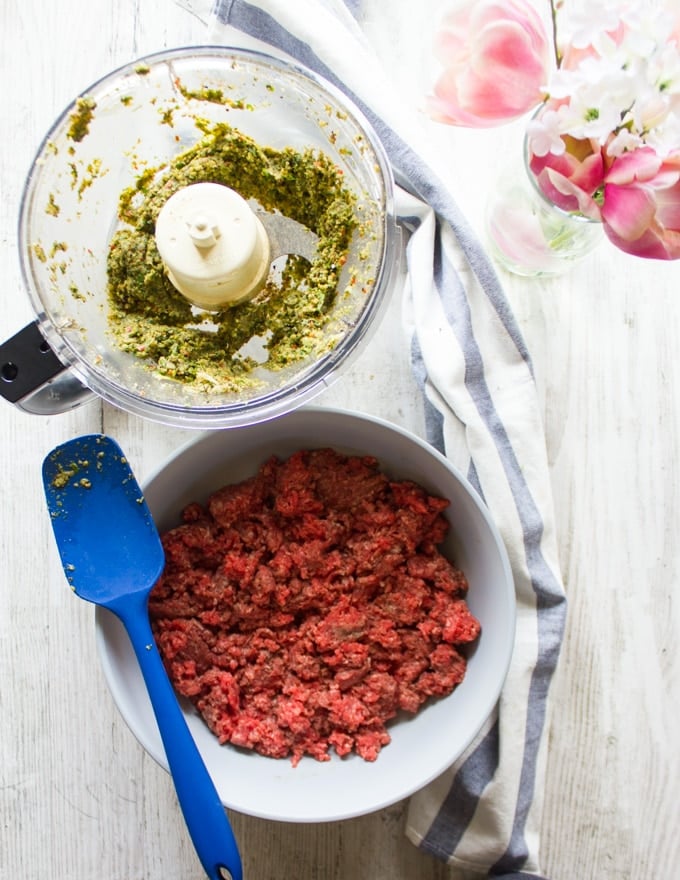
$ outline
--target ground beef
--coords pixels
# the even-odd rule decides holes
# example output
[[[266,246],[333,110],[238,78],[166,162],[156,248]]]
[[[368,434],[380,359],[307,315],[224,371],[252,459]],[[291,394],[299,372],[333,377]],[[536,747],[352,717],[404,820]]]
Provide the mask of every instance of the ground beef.
[[[481,627],[466,605],[466,577],[437,550],[449,527],[442,513],[449,504],[409,481],[391,482],[372,457],[348,457],[329,449],[297,452],[284,462],[272,457],[252,479],[220,489],[202,506],[194,502],[183,511],[183,524],[162,535],[166,556],[165,570],[152,592],[149,605],[154,634],[172,682],[179,693],[190,699],[219,739],[276,758],[289,757],[296,765],[304,754],[328,761],[330,748],[343,757],[353,751],[370,762],[391,739],[385,724],[402,710],[413,714],[428,698],[448,695],[466,674],[465,646],[477,638]]]

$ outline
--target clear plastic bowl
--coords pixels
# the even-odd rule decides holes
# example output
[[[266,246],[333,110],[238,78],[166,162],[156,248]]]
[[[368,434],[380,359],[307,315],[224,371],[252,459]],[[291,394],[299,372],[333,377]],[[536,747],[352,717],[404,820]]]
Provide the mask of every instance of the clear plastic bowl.
[[[87,88],[64,112],[43,141],[27,179],[20,213],[20,250],[24,278],[41,331],[58,357],[85,386],[120,408],[157,421],[187,427],[216,428],[250,424],[290,411],[329,385],[361,347],[385,303],[395,265],[399,238],[394,216],[392,174],[385,152],[369,124],[339,91],[310,72],[257,52],[221,47],[191,47],[164,52],[127,65]],[[258,366],[258,386],[239,393],[209,393],[154,373],[149,364],[117,347],[109,329],[106,262],[110,239],[119,225],[117,213],[120,192],[135,184],[141,171],[168,161],[194,144],[203,135],[195,123],[203,118],[211,122],[225,121],[265,147],[322,150],[342,171],[347,186],[356,196],[357,227],[344,273],[360,271],[351,303],[341,296],[326,327],[337,341],[331,350],[277,371]],[[84,137],[74,139],[73,118],[82,99],[96,103],[91,119],[83,118]],[[233,97],[229,107],[209,98],[211,88]],[[348,278],[341,276],[339,290],[343,290]]]

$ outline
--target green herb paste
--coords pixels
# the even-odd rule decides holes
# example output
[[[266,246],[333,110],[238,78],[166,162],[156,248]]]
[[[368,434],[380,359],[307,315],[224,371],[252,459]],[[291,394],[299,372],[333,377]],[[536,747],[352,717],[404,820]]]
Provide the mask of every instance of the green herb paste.
[[[76,142],[80,142],[88,134],[90,122],[91,122],[96,108],[96,102],[91,98],[86,96],[76,99],[75,110],[69,118],[70,124],[67,134],[68,138]]]
[[[175,157],[169,165],[143,171],[135,185],[120,194],[119,217],[126,225],[113,236],[107,261],[110,322],[116,342],[124,350],[146,360],[153,371],[206,391],[237,392],[258,382],[252,372],[261,365],[268,370],[278,370],[329,349],[334,343],[332,334],[324,333],[337,297],[340,275],[357,222],[355,218],[355,197],[344,185],[342,173],[323,152],[263,147],[226,123],[204,127],[204,135],[193,147]],[[235,189],[246,199],[254,199],[267,211],[276,211],[305,225],[320,237],[316,257],[311,264],[300,257],[289,257],[279,278],[272,279],[253,300],[212,313],[198,311],[170,284],[154,240],[155,221],[165,201],[181,187],[204,181],[220,183]]]

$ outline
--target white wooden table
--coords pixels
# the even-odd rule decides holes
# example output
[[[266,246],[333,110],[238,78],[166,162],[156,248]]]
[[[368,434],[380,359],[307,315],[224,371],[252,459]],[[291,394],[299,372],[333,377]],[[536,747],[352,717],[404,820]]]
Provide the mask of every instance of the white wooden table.
[[[543,866],[552,880],[654,880],[678,876],[680,852],[678,829],[680,674],[678,636],[680,629],[680,264],[658,264],[630,258],[606,246],[560,279],[530,281],[502,276],[534,360],[544,417],[569,615],[561,663],[555,681],[542,837]],[[51,447],[77,434],[102,430],[118,438],[142,479],[162,457],[187,439],[187,433],[146,422],[96,402],[65,415],[36,418],[3,402],[0,417],[0,879],[42,876],[68,880],[199,880],[203,875],[185,830],[169,778],[137,744],[112,703],[94,650],[93,607],[74,599],[64,583],[42,497],[40,463]],[[2,148],[0,155],[0,217],[1,337],[6,339],[33,317],[19,274],[16,227],[24,177],[38,144],[56,116],[77,93],[109,70],[148,52],[205,40],[202,24],[168,0],[69,0],[48,4],[32,0],[1,0],[0,61]],[[377,814],[336,824],[294,826],[234,815],[234,826],[244,856],[245,877],[255,880],[440,880],[453,877],[452,870],[419,853],[403,836],[403,803]],[[371,347],[319,402],[368,410],[419,432],[422,418],[399,329],[397,299]],[[451,151],[451,185],[472,222],[480,229],[485,190],[503,146],[515,145],[519,132],[512,126],[489,133],[432,129]],[[395,38],[397,16],[413,16],[413,34],[427,32],[440,1],[375,3],[373,38],[409,100],[419,59]]]

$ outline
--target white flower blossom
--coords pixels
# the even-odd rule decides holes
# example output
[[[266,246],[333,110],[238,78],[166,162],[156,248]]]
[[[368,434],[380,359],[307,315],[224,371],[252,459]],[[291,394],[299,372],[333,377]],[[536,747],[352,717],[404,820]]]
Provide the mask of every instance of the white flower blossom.
[[[614,158],[620,156],[625,152],[634,150],[643,145],[641,137],[630,132],[624,127],[607,143],[607,153]]]
[[[550,153],[561,156],[565,151],[565,146],[561,136],[560,114],[553,110],[548,110],[529,122],[527,128],[527,136],[530,150],[534,155],[542,157]]]
[[[575,5],[571,8],[569,17],[560,22],[560,42],[562,46],[569,45],[579,49],[584,49],[589,46],[598,44],[600,40],[605,39],[608,33],[617,29],[620,19],[620,9],[617,9],[617,3],[605,2],[599,4],[585,3],[580,6]]]
[[[656,3],[624,2],[617,0],[575,0],[559,9],[558,28],[561,48],[565,53],[565,64],[555,72],[546,89],[551,101],[557,105],[557,112],[540,128],[532,122],[532,142],[547,153],[560,154],[559,137],[565,135],[597,141],[613,157],[646,144],[665,154],[680,147],[680,37],[676,15]]]
[[[665,157],[674,152],[680,150],[680,112],[667,117],[663,125],[652,130],[645,138],[645,143],[654,149],[657,154],[661,157]]]
[[[680,52],[678,46],[674,44],[666,44],[649,62],[649,72],[652,83],[667,95],[680,95]]]
[[[641,132],[651,131],[663,124],[668,115],[668,102],[664,96],[656,90],[649,88],[640,90],[631,109],[631,117],[634,131]]]

